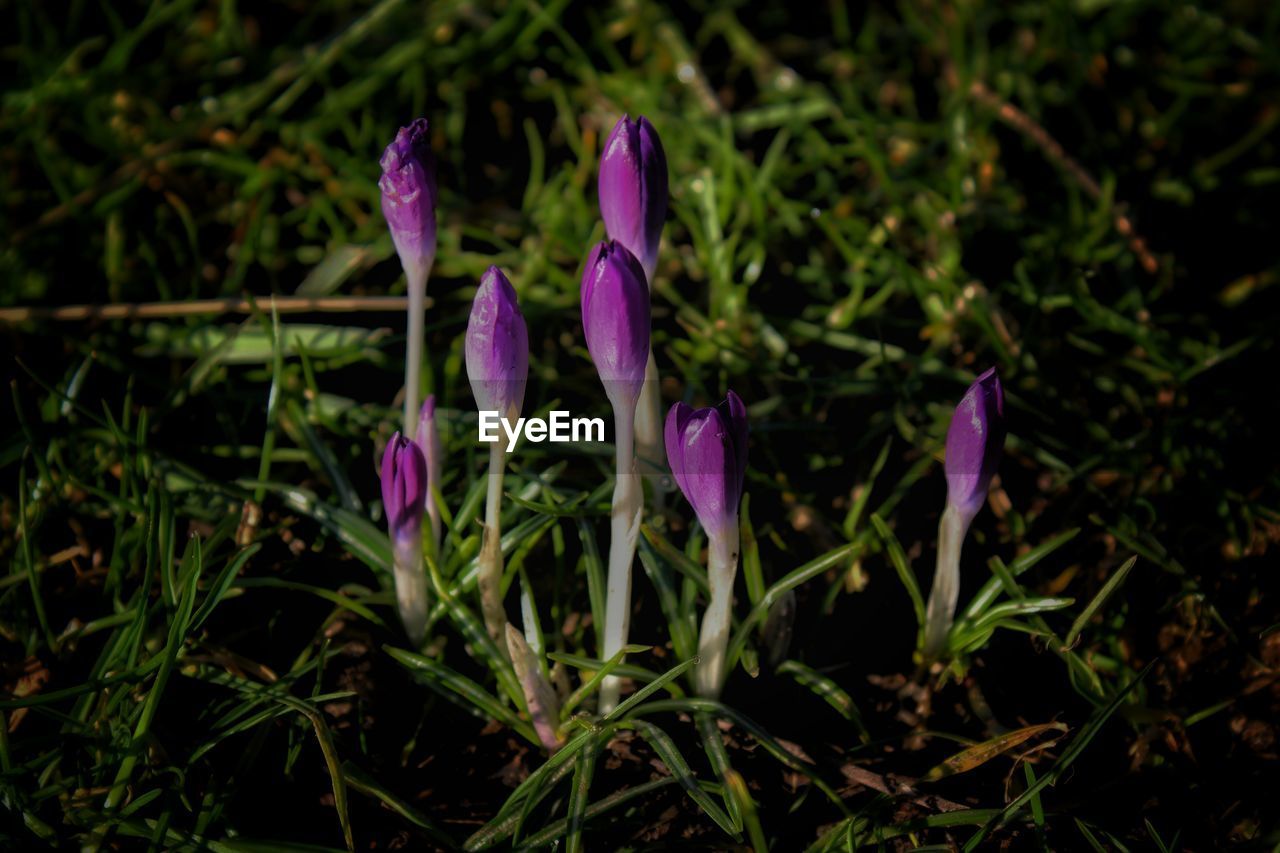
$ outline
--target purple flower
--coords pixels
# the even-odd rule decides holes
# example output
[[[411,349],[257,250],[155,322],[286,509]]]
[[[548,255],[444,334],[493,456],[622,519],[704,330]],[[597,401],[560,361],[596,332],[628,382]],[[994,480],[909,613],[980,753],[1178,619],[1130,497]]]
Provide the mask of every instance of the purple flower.
[[[660,239],[668,203],[668,179],[666,158],[659,136],[649,121],[643,116],[632,122],[625,114],[617,123],[605,143],[599,170],[599,204],[609,237],[619,242],[638,258],[649,279],[656,267]]]
[[[419,540],[427,483],[426,463],[418,446],[397,432],[388,444],[384,452],[381,468],[381,484],[384,507],[391,536],[396,545],[415,543]]]
[[[382,209],[392,235],[396,249],[406,270],[428,268],[435,255],[437,229],[435,212],[437,192],[434,156],[429,145],[427,119],[419,118],[399,130],[395,139],[386,147],[380,162],[382,173],[379,183],[382,195]]]
[[[582,319],[587,347],[612,403],[633,406],[643,385],[649,352],[650,302],[643,270],[634,255],[619,242],[599,243],[588,256],[581,284]]]
[[[748,430],[745,407],[738,395],[729,390],[725,400],[717,406],[695,410],[683,402],[675,404],[669,411],[665,426],[665,443],[668,460],[676,482],[692,506],[700,522],[710,537],[715,538],[736,526],[737,513],[745,478]]]
[[[989,485],[999,463],[1006,432],[1003,414],[1004,392],[994,367],[976,379],[959,403],[951,420],[946,439],[945,472],[948,488],[948,503],[967,519],[971,519],[981,508],[986,499]]]
[[[498,267],[492,265],[484,275],[474,298],[465,339],[465,361],[471,386],[479,411],[498,411],[501,417],[515,418],[522,407],[527,380],[529,351],[526,325],[518,304],[514,288]]]

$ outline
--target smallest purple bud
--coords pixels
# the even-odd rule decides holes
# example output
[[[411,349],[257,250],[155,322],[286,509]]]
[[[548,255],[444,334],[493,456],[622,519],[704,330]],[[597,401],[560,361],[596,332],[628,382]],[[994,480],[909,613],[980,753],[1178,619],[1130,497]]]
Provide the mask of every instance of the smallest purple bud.
[[[1000,461],[1006,433],[1003,411],[1003,390],[995,368],[991,368],[976,379],[957,406],[950,423],[946,439],[945,473],[948,486],[948,503],[967,520],[972,519],[984,504],[990,483]]]
[[[419,118],[399,130],[395,138],[385,149],[380,162],[382,175],[379,181],[382,209],[403,267],[411,278],[419,272],[424,280],[435,258],[437,234],[436,211],[437,192],[435,158],[430,146],[427,119]]]
[[[419,447],[397,432],[388,444],[383,456],[381,468],[381,484],[384,507],[392,540],[396,545],[419,541],[427,485],[427,472],[425,459]]]

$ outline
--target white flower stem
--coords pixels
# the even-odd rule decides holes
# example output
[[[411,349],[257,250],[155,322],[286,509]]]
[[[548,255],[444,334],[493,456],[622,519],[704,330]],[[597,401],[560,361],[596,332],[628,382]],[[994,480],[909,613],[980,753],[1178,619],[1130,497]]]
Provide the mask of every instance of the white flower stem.
[[[505,464],[505,455],[500,443],[493,443],[490,448],[489,475],[482,547],[478,559],[478,582],[483,616],[487,631],[501,652],[507,655],[505,632],[507,621],[503,604],[501,586],[503,575],[503,562],[501,548],[500,512]]]
[[[604,639],[601,660],[608,660],[627,644],[631,606],[631,572],[637,541],[642,510],[643,497],[634,457],[634,430],[635,404],[619,406],[615,401],[614,408],[616,459],[616,479],[611,514],[611,536],[609,548]],[[620,690],[620,680],[608,675],[600,687],[599,713],[607,713],[617,706]]]
[[[711,537],[709,542],[708,575],[710,598],[701,626],[698,647],[699,662],[695,670],[695,685],[698,696],[714,699],[719,697],[725,678],[725,663],[731,620],[733,589],[738,564],[739,548],[739,530],[736,514],[731,523],[720,535]]]
[[[431,265],[429,261],[420,267],[405,266],[409,299],[408,312],[403,433],[410,441],[416,437],[420,400],[420,378],[424,333],[424,312],[425,296]]]
[[[402,623],[411,642],[415,647],[419,646],[425,637],[429,608],[427,581],[423,566],[420,534],[416,528],[411,535],[393,537],[393,573],[398,609]]]
[[[948,504],[941,517],[939,526],[936,570],[926,609],[923,646],[923,654],[926,661],[939,660],[946,651],[948,639],[958,601],[960,556],[966,532],[972,519]]]

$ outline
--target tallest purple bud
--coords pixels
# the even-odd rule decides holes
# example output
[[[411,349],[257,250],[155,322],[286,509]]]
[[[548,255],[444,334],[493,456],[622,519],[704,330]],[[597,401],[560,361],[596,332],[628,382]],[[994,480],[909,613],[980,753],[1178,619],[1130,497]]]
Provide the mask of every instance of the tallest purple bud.
[[[668,204],[668,178],[665,154],[658,134],[651,123],[642,116],[633,121],[625,114],[617,123],[605,143],[599,171],[599,204],[609,237],[625,246],[640,262],[648,278],[652,278],[656,266],[660,240]]]
[[[386,148],[380,161],[382,175],[379,181],[382,209],[396,248],[406,272],[429,269],[436,253],[436,204],[437,192],[435,159],[429,144],[427,119],[419,118],[399,130],[395,138]]]
[[[957,406],[946,436],[945,474],[948,486],[948,503],[966,518],[972,519],[985,503],[990,482],[999,464],[1006,433],[1003,411],[1003,389],[994,367],[976,379]]]

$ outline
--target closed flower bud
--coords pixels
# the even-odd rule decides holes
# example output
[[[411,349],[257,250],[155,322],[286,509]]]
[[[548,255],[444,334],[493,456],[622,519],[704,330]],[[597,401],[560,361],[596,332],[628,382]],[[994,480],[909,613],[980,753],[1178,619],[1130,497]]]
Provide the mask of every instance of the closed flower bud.
[[[527,380],[529,352],[527,330],[514,289],[502,271],[492,265],[484,275],[474,298],[465,340],[465,358],[468,377],[479,411],[497,411],[514,422],[522,407]]]
[[[396,433],[385,449],[381,469],[381,483],[383,500],[392,546],[394,584],[399,614],[410,640],[417,646],[424,639],[428,617],[428,595],[422,561],[421,524],[428,485],[426,463],[418,445]]]
[[[650,313],[649,296],[643,270],[633,254],[617,241],[597,244],[588,258],[581,283],[582,315],[586,344],[613,405],[632,409],[643,385],[649,352]]]
[[[625,114],[617,123],[605,143],[600,165],[599,182],[599,204],[609,237],[625,246],[640,262],[649,281],[655,271],[660,240],[668,203],[668,180],[666,159],[660,138],[650,122],[643,116],[632,122]]]
[[[990,482],[998,465],[1005,437],[1003,414],[1003,389],[993,367],[977,378],[957,406],[948,428],[944,467],[947,484],[947,504],[940,518],[935,576],[926,608],[922,653],[926,661],[941,660],[948,652],[960,586],[960,559],[965,537],[972,521],[985,502]]]
[[[400,130],[385,150],[380,162],[382,175],[379,181],[382,209],[402,264],[406,270],[429,270],[435,255],[437,234],[436,209],[437,192],[434,156],[429,145],[427,120],[420,118]]]
[[[397,432],[388,444],[383,455],[381,469],[381,484],[384,507],[390,534],[395,544],[407,539],[417,540],[420,536],[420,528],[427,485],[426,463],[418,446]]]
[[[736,527],[739,501],[742,493],[745,475],[748,431],[745,407],[738,395],[729,390],[725,400],[717,406],[696,410],[684,403],[678,403],[669,411],[665,426],[665,443],[668,460],[675,479],[709,536],[714,538]]]
[[[986,499],[990,482],[999,464],[1006,433],[1003,412],[1003,390],[995,368],[991,368],[976,379],[955,409],[946,438],[945,472],[948,489],[948,503],[966,518],[972,518],[981,508]]]

